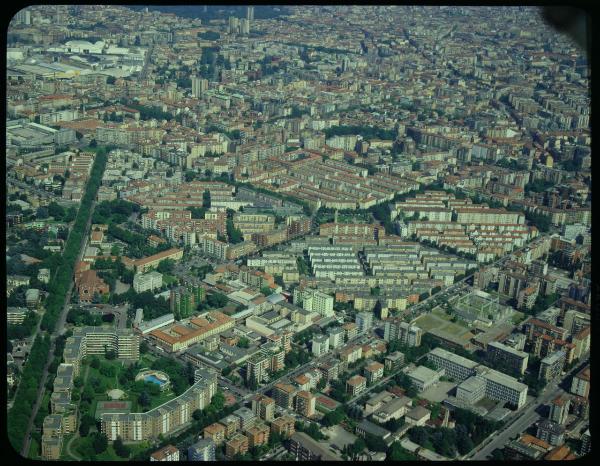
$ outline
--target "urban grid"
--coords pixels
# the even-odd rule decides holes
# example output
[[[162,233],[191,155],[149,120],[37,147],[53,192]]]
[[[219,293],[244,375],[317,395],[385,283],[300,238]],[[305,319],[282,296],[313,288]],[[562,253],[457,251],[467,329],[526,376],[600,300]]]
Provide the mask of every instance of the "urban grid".
[[[571,460],[590,454],[591,208],[590,70],[586,49],[574,36],[550,26],[539,6],[291,5],[276,6],[38,5],[19,10],[8,25],[6,58],[6,139],[7,437],[16,455],[35,460],[86,461],[313,461]]]

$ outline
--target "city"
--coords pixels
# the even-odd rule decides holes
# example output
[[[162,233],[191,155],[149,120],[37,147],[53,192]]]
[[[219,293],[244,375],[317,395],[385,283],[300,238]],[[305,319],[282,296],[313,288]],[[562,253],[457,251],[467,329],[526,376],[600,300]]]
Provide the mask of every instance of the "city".
[[[6,208],[7,361],[7,437],[16,457],[52,461],[320,461],[573,460],[590,454],[591,236],[591,182],[590,67],[586,51],[571,35],[553,30],[538,7],[303,5],[274,6],[38,5],[17,11],[7,31]]]

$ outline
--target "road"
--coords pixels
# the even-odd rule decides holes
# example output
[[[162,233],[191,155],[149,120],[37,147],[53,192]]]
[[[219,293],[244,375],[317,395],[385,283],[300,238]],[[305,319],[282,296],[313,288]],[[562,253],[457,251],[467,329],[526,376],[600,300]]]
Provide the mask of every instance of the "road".
[[[48,359],[46,363],[38,389],[38,395],[30,417],[27,430],[26,429],[24,444],[21,453],[22,457],[27,457],[29,451],[31,440],[31,433],[33,424],[45,392],[45,385],[48,374],[48,369],[54,358],[54,351],[56,344],[56,338],[65,333],[66,318],[69,310],[71,297],[75,282],[71,280],[66,296],[64,305],[51,337],[51,346],[48,355]],[[77,261],[81,261],[84,254],[91,223],[92,214],[97,203],[93,200],[88,214],[88,218],[80,246],[80,250]]]
[[[502,448],[513,438],[522,433],[530,426],[541,418],[540,414],[536,411],[541,406],[565,392],[558,385],[569,378],[571,374],[581,368],[581,363],[575,367],[560,380],[550,383],[545,389],[542,394],[516,416],[501,432],[493,434],[488,441],[484,441],[480,446],[467,455],[466,459],[473,460],[485,460],[495,449]]]

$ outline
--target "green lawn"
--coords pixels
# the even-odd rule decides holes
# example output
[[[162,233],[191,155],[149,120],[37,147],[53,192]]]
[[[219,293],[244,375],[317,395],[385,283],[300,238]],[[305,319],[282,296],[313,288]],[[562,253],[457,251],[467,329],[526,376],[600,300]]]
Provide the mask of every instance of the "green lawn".
[[[40,451],[40,446],[35,438],[31,439],[30,447],[28,455],[28,458],[33,459],[39,459]]]
[[[63,441],[61,451],[60,458],[58,458],[62,461],[71,461],[76,459],[67,454],[66,446],[75,434],[70,434],[63,437]]]
[[[160,394],[160,395],[156,397],[152,397],[152,401],[149,410],[161,405],[166,402],[174,398],[175,398],[175,396],[171,389],[168,389]]]

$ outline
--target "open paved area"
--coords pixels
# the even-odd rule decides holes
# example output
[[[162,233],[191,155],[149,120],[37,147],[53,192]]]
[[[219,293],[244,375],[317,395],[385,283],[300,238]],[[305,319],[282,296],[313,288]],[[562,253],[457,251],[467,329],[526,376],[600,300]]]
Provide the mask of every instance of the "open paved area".
[[[441,402],[449,396],[457,385],[456,383],[447,381],[442,381],[434,386],[429,388],[420,394],[421,397],[433,402]]]
[[[340,450],[344,448],[344,446],[353,444],[356,441],[357,437],[351,433],[347,431],[340,426],[336,425],[326,429],[323,429],[323,431],[329,438],[328,442],[332,445],[337,446]]]

